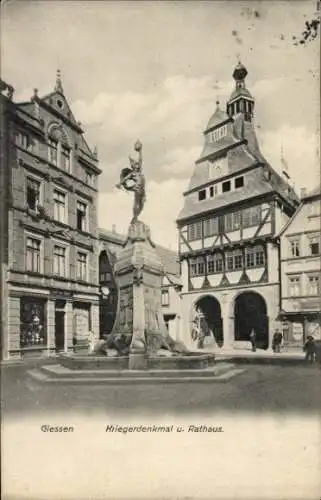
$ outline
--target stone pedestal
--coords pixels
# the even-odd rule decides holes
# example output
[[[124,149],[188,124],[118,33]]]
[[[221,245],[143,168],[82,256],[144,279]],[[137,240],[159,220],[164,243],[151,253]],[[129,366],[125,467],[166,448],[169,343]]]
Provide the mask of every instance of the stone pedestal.
[[[147,356],[159,349],[167,332],[161,311],[161,286],[163,271],[163,266],[156,252],[155,247],[151,239],[149,227],[141,221],[137,221],[129,226],[127,241],[118,257],[115,267],[116,278],[119,288],[119,306],[113,334],[127,339],[130,343],[130,356],[129,369],[147,369]]]

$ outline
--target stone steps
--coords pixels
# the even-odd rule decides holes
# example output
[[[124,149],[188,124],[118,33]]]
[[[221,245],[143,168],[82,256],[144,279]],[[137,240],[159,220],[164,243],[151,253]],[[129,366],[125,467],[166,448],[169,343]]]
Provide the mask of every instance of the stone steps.
[[[112,370],[72,370],[60,365],[43,366],[42,368],[29,370],[27,374],[35,381],[48,384],[72,384],[79,385],[83,384],[96,385],[138,384],[169,383],[206,382],[226,382],[245,371],[244,369],[237,368],[230,363],[220,363],[218,367],[199,370],[150,370],[146,371]]]

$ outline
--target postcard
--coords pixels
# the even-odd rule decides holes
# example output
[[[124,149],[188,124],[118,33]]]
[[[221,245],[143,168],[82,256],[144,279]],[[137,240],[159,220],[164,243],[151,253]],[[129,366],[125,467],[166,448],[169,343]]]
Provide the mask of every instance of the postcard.
[[[3,500],[316,500],[320,499],[321,317],[320,303],[321,211],[320,172],[320,3],[314,0],[254,1],[30,1],[6,0],[1,9],[1,360],[1,491]]]

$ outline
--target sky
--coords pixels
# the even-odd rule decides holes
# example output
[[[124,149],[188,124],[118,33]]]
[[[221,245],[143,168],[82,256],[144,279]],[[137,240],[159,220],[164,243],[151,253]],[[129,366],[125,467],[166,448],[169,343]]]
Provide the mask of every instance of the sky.
[[[118,232],[125,233],[132,215],[132,195],[116,189],[120,170],[128,165],[128,155],[134,155],[133,146],[138,137],[143,145],[143,166],[147,183],[147,201],[141,217],[151,228],[153,241],[177,250],[177,232],[175,220],[183,203],[183,194],[203,145],[203,131],[219,100],[223,109],[234,87],[233,70],[239,59],[248,69],[246,84],[255,99],[255,125],[261,150],[269,162],[277,171],[281,172],[281,149],[288,165],[291,181],[299,193],[302,186],[311,189],[320,183],[319,125],[320,121],[320,52],[318,40],[298,47],[292,37],[301,35],[305,22],[313,16],[317,6],[315,0],[267,1],[149,1],[140,2],[102,1],[60,2],[55,0],[29,1],[8,0],[2,5],[1,26],[1,73],[3,79],[15,87],[15,101],[30,99],[36,86],[41,97],[54,89],[57,67],[61,70],[65,95],[76,117],[85,129],[87,141],[92,148],[96,145],[102,172],[99,183],[98,222],[100,227],[110,229],[115,225]]]

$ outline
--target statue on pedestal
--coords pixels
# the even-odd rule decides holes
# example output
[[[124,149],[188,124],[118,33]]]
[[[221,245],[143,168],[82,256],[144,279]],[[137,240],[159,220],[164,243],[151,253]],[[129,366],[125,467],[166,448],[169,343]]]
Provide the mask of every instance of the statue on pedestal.
[[[122,188],[128,191],[134,191],[133,217],[131,221],[131,224],[135,223],[138,219],[138,217],[142,211],[146,200],[145,183],[145,178],[142,169],[142,145],[140,141],[136,141],[134,148],[138,153],[138,160],[129,157],[130,167],[123,168],[120,175],[120,182],[115,186],[118,188]]]

